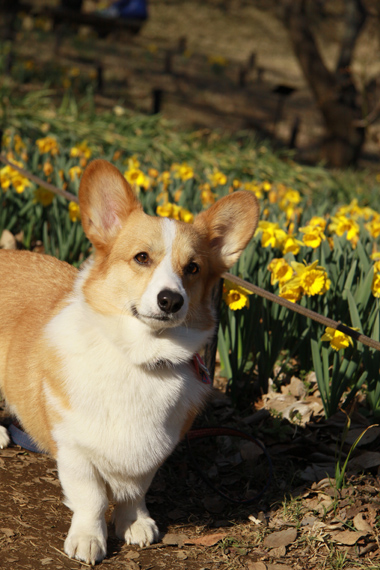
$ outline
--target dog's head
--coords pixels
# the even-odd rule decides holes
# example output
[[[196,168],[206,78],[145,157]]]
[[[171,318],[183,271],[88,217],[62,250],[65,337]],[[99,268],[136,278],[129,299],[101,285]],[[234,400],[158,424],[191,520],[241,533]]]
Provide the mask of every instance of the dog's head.
[[[116,168],[105,160],[94,160],[87,168],[82,177],[79,194],[82,222],[85,233],[95,247],[95,261],[82,290],[87,301],[99,313],[118,315],[129,314],[156,331],[181,325],[200,330],[207,330],[213,327],[213,317],[210,305],[210,293],[213,286],[223,272],[234,264],[253,235],[257,224],[259,209],[255,196],[248,192],[235,192],[219,200],[207,210],[196,216],[193,224],[147,215],[126,180]]]

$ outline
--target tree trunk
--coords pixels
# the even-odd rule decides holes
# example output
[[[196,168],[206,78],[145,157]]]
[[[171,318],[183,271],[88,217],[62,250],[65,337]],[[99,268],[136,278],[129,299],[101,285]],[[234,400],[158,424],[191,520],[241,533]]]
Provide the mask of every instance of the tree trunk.
[[[295,53],[298,59],[305,77],[316,99],[317,104],[323,116],[326,127],[327,135],[322,148],[322,156],[330,166],[341,167],[355,164],[359,157],[365,136],[365,130],[362,126],[358,126],[357,121],[361,119],[361,108],[358,102],[359,95],[353,81],[350,66],[354,46],[365,19],[365,12],[360,0],[346,0],[345,5],[346,9],[345,30],[337,69],[334,73],[327,68],[322,58],[310,27],[306,11],[306,0],[287,0],[286,5],[285,23],[288,29]]]

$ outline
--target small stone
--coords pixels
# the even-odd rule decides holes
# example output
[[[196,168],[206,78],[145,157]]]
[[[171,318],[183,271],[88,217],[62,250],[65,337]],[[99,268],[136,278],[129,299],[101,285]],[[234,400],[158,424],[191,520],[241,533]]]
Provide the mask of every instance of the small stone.
[[[139,552],[135,551],[130,551],[126,553],[125,557],[130,560],[136,559],[140,557],[140,556]]]
[[[287,546],[295,541],[297,537],[297,530],[294,528],[290,528],[282,531],[275,532],[267,536],[264,540],[264,546],[270,548],[278,548],[282,546],[286,547]]]
[[[0,249],[13,250],[17,249],[16,248],[16,240],[12,233],[8,230],[4,229],[1,235],[0,242]]]

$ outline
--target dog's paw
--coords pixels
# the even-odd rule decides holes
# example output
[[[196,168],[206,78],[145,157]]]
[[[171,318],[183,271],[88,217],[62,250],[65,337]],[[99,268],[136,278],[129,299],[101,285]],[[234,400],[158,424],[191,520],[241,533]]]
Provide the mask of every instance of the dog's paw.
[[[7,430],[4,426],[0,426],[0,449],[3,449],[7,447],[10,443],[10,438]]]
[[[86,534],[76,532],[78,533],[69,533],[64,545],[64,551],[70,558],[74,558],[83,561],[88,564],[94,565],[95,563],[103,560],[106,555],[106,542],[105,537]]]
[[[122,525],[116,525],[116,533],[119,538],[124,539],[127,544],[136,544],[142,547],[149,545],[158,539],[159,535],[159,531],[155,522],[151,517],[139,517],[136,521],[130,521],[126,520]]]

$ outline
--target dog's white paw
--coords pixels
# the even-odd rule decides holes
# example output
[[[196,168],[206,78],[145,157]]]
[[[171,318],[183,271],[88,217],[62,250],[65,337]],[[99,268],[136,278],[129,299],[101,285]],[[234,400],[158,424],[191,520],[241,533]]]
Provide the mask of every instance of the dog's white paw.
[[[70,558],[74,558],[83,561],[88,564],[94,565],[95,563],[103,560],[106,555],[106,551],[107,551],[105,538],[101,535],[99,536],[76,532],[71,534],[70,531],[64,545],[64,551]]]
[[[124,521],[122,525],[116,525],[116,534],[119,538],[124,539],[127,544],[136,544],[142,547],[149,545],[158,539],[159,535],[159,530],[154,520],[149,517],[140,517],[134,521]]]
[[[0,426],[0,449],[3,449],[7,447],[10,443],[10,438],[7,430],[4,426]]]

